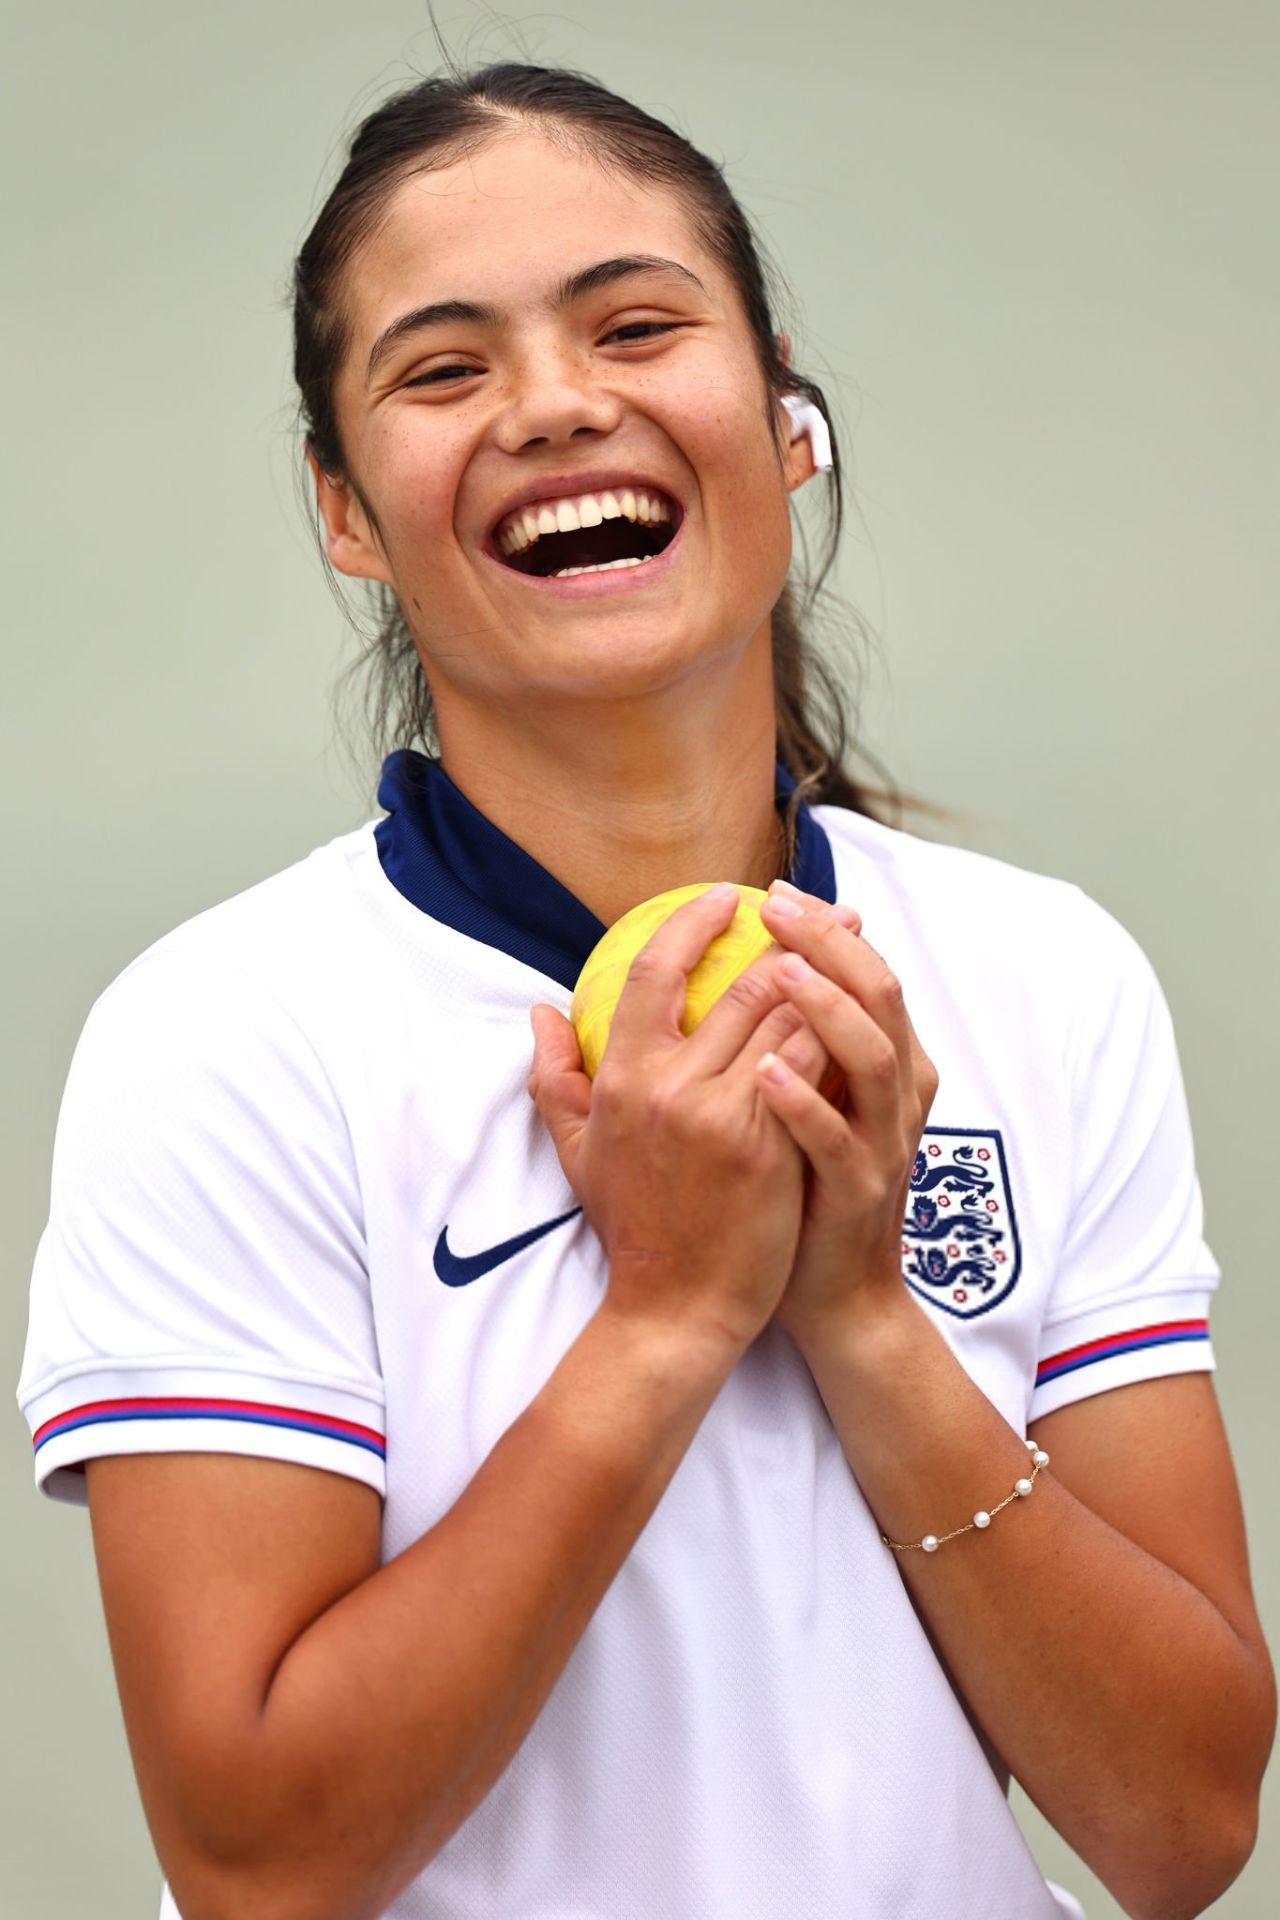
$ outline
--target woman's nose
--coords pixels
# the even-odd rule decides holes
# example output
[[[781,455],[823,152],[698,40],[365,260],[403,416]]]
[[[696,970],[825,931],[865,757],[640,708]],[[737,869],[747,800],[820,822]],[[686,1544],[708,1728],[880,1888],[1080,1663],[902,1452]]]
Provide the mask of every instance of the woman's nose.
[[[530,357],[511,377],[509,393],[498,427],[498,441],[505,452],[516,453],[531,445],[565,443],[578,434],[608,434],[618,425],[622,409],[616,396],[605,390],[578,357],[561,353]]]

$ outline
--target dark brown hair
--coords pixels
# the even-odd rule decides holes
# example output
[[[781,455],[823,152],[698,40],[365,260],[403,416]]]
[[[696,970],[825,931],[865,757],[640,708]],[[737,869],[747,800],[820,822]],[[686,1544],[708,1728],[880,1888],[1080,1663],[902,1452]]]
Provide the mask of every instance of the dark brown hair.
[[[394,95],[362,121],[351,143],[347,163],[300,250],[293,271],[294,366],[306,443],[323,472],[355,488],[344,454],[334,404],[335,377],[351,338],[343,274],[360,244],[375,232],[396,187],[413,172],[450,165],[515,129],[533,130],[614,172],[668,189],[682,201],[699,238],[733,281],[751,330],[764,382],[766,417],[773,433],[772,397],[796,392],[832,416],[820,386],[782,360],[769,289],[778,281],[719,166],[667,125],[582,73],[560,68],[503,63],[429,77]],[[778,758],[797,782],[784,818],[786,861],[791,861],[798,805],[834,804],[898,826],[904,806],[937,815],[939,810],[888,783],[876,788],[853,778],[845,769],[853,725],[840,682],[806,635],[817,617],[866,641],[870,635],[861,617],[844,612],[823,587],[838,546],[843,521],[844,482],[833,428],[833,469],[825,478],[826,536],[816,573],[794,567],[771,615]],[[377,623],[351,673],[373,666],[365,694],[367,725],[379,760],[393,746],[422,744],[436,752],[432,697],[403,612],[389,586],[370,582]],[[317,523],[322,558],[334,582]]]

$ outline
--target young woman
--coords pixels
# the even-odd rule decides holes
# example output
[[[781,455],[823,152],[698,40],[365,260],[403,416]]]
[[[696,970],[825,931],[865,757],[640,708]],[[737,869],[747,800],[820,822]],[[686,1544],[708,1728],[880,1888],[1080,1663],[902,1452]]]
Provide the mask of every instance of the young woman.
[[[790,591],[792,494],[815,479],[821,393],[786,361],[747,224],[716,168],[667,127],[576,74],[505,66],[414,86],[369,117],[296,265],[296,364],[329,560],[383,596],[385,661],[408,721],[382,775],[382,817],[168,935],[124,971],[90,1013],[64,1097],[21,1392],[45,1492],[89,1506],[119,1691],[170,1915],[190,1920],[828,1920],[1046,1920],[1081,1908],[1039,1874],[1005,1798],[1011,1773],[1133,1916],[1198,1914],[1249,1856],[1276,1709],[1207,1335],[1214,1286],[1175,1044],[1159,983],[1129,934],[1078,889],[882,823],[810,718],[812,672]],[[716,880],[766,888],[773,949],[683,1038],[684,978],[734,909],[712,888],[667,920],[631,967],[597,1078],[587,1079],[567,1012],[577,973],[606,925],[662,890]]]

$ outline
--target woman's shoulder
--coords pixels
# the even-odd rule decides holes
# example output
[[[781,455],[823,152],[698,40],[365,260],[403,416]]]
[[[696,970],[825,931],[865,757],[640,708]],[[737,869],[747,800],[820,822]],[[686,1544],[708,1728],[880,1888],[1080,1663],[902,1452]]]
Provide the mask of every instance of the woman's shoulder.
[[[1036,893],[1047,899],[1055,893],[1081,891],[1068,880],[965,845],[955,840],[928,837],[843,806],[819,805],[812,813],[839,851],[871,865],[879,874],[904,886],[921,877],[979,884],[1028,897]]]
[[[862,883],[915,906],[916,911],[963,912],[971,923],[1015,913],[1023,925],[1029,916],[1086,920],[1103,910],[1075,881],[949,840],[930,838],[844,807],[823,805],[812,811],[831,842],[839,880],[845,887]]]
[[[1154,977],[1150,959],[1126,923],[1076,881],[949,841],[928,838],[842,807],[820,806],[813,812],[831,841],[839,898],[860,909],[869,940],[880,946],[874,927],[903,944],[902,961],[943,966],[948,975],[993,994],[1032,992],[1037,1004],[1075,1004],[1110,998],[1125,981],[1150,990]]]
[[[307,855],[178,923],[140,950],[105,986],[93,1004],[89,1020],[122,1015],[126,1004],[144,1018],[147,1006],[169,994],[211,995],[220,1004],[275,1006],[293,1020],[331,996],[334,985],[367,962],[376,919],[367,909],[366,872],[377,860],[372,821],[312,849]]]

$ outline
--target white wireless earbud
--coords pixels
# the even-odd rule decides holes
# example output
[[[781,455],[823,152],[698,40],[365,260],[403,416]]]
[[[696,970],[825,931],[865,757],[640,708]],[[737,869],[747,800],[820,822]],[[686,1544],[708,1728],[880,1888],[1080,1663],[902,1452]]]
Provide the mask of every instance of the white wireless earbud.
[[[808,434],[815,468],[821,471],[832,470],[833,462],[829,428],[824,416],[815,404],[798,394],[782,395],[782,401],[797,428]]]

